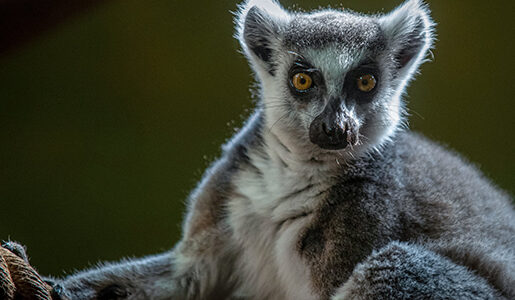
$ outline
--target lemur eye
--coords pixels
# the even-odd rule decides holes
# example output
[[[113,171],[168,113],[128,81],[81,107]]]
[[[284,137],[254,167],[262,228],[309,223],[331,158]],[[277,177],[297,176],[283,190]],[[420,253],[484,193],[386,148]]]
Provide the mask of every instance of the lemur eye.
[[[305,73],[296,73],[292,78],[292,83],[295,88],[300,91],[304,91],[308,89],[312,86],[312,77]]]
[[[374,76],[370,74],[365,74],[367,75],[363,75],[357,78],[357,85],[358,89],[364,92],[369,92],[375,88],[377,82]]]

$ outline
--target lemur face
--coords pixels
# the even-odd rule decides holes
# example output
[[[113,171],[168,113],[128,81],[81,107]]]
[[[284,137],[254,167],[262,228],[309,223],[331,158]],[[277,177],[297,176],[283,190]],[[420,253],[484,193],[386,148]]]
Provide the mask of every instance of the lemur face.
[[[410,0],[387,16],[366,16],[344,11],[324,10],[312,13],[288,13],[273,0],[250,0],[242,6],[238,23],[238,36],[262,87],[262,103],[268,128],[280,136],[287,136],[297,147],[315,146],[321,151],[328,152],[332,151],[361,153],[378,147],[392,136],[402,122],[404,111],[401,95],[407,83],[420,64],[432,42],[432,24],[422,3],[417,0]]]
[[[288,55],[283,66],[289,93],[283,95],[285,101],[290,102],[294,110],[299,112],[297,116],[303,128],[308,132],[310,141],[323,149],[332,150],[340,150],[360,145],[370,134],[364,136],[366,129],[381,129],[396,125],[399,121],[400,107],[398,103],[395,110],[389,111],[391,99],[388,95],[391,88],[392,65],[385,56],[386,41],[379,25],[372,19],[334,11],[301,16],[294,16],[285,31],[282,46]]]

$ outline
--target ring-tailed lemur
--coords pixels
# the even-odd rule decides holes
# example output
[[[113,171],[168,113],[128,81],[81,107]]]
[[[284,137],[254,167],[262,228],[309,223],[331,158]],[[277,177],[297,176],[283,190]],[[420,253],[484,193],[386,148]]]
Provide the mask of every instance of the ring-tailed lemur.
[[[70,276],[59,282],[61,296],[73,299],[432,299],[466,299],[515,298],[515,216],[510,197],[492,184],[477,170],[456,154],[404,128],[405,112],[402,94],[433,43],[433,25],[427,6],[418,0],[409,0],[389,14],[369,16],[347,11],[329,9],[308,13],[285,11],[275,0],[248,0],[242,4],[236,18],[237,36],[260,84],[260,100],[254,113],[243,128],[223,148],[223,154],[206,172],[201,182],[191,195],[182,240],[170,251],[156,256],[110,264]]]

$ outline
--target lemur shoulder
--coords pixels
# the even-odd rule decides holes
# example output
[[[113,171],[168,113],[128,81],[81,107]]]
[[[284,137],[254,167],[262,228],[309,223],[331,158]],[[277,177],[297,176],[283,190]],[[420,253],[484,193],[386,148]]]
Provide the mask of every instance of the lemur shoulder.
[[[468,162],[455,153],[407,129],[403,92],[432,47],[434,26],[427,5],[418,0],[409,0],[387,15],[364,15],[345,10],[325,9],[309,13],[288,11],[272,0],[248,0],[241,4],[236,17],[237,37],[260,85],[258,104],[245,126],[223,147],[223,155],[206,171],[198,187],[191,193],[181,241],[169,252],[140,259],[111,263],[72,275],[58,282],[62,297],[72,299],[471,299],[515,298],[515,215],[510,196],[496,187]]]

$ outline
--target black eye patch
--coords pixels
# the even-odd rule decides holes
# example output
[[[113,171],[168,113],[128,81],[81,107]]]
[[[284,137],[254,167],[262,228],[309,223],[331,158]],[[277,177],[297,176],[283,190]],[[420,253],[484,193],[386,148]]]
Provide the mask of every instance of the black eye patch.
[[[380,71],[376,63],[372,62],[365,62],[356,68],[348,72],[345,78],[344,84],[343,91],[347,96],[352,98],[361,103],[367,103],[371,101],[377,93],[378,90],[381,85],[381,76]],[[362,88],[364,84],[370,84],[370,80],[371,76],[374,80],[374,86],[370,90],[366,91]]]

